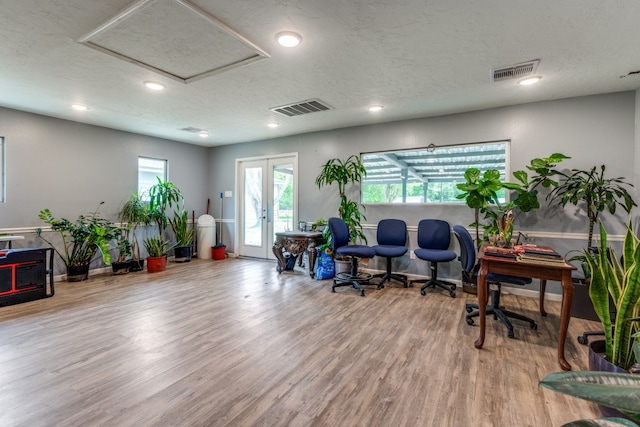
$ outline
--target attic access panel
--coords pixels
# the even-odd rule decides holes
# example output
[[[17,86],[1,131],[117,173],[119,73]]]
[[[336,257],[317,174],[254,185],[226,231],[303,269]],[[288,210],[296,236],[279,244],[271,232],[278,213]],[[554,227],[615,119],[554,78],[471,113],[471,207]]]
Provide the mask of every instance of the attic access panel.
[[[153,71],[184,83],[188,83],[244,65],[268,58],[269,54],[245,37],[206,11],[187,0],[140,0],[107,21],[79,40],[82,44],[117,58]]]

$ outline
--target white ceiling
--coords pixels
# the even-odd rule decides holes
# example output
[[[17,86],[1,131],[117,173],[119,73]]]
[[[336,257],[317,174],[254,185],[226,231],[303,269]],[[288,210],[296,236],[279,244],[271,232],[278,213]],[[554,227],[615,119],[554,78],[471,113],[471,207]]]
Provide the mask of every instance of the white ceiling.
[[[365,124],[447,114],[545,100],[636,89],[640,88],[640,74],[628,74],[640,69],[640,0],[144,0],[143,0],[0,0],[0,106],[106,127],[207,146],[243,142]],[[518,86],[515,80],[490,82],[490,69],[540,58],[537,74],[544,76],[537,86]],[[316,98],[331,106],[332,110],[285,118],[269,108]],[[295,31],[304,37],[297,49],[278,46],[273,36],[280,31]],[[151,92],[141,84],[148,79],[166,84],[164,92]],[[191,127],[210,131],[207,140],[181,129]],[[82,113],[70,109],[71,103],[84,103],[91,109]],[[373,114],[366,110],[370,104],[384,104],[383,111]],[[120,57],[91,48],[87,43],[114,50]],[[265,125],[274,120],[281,125],[273,130]],[[146,62],[149,67],[134,63],[133,59]],[[130,13],[113,20],[128,9]]]

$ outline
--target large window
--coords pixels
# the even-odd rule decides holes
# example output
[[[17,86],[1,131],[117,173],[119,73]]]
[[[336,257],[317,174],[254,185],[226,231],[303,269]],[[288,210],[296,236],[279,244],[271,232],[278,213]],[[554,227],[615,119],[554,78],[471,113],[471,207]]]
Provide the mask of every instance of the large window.
[[[455,197],[460,193],[455,184],[464,182],[464,173],[467,168],[476,167],[483,172],[489,169],[497,169],[504,180],[507,164],[509,141],[492,141],[492,142],[447,146],[431,146],[420,149],[388,152],[366,153],[362,155],[362,161],[368,174],[362,184],[362,203],[372,204],[377,203],[465,203]],[[504,190],[501,191],[500,197],[504,197]]]
[[[157,183],[157,178],[159,178],[163,181],[167,181],[167,160],[142,157],[138,157],[138,188],[139,194],[141,194],[144,200],[149,200],[149,196],[148,194],[150,187]]]

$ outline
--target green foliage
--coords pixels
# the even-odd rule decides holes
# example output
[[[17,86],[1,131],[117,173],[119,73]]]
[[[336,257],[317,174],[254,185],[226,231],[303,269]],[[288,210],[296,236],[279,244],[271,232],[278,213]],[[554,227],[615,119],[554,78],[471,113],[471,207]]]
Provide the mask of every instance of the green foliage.
[[[640,375],[608,373],[607,372],[580,371],[576,372],[561,372],[549,374],[540,381],[540,385],[551,390],[590,401],[598,404],[617,409],[635,421],[640,422]],[[637,426],[637,424],[621,418],[605,418],[598,420],[583,420],[564,424],[563,427],[595,426]]]
[[[176,239],[176,247],[183,247],[190,246],[193,241],[194,235],[194,230],[191,228],[189,228],[188,219],[188,212],[184,210],[180,212],[176,211],[174,213],[174,217],[168,219],[170,225]]]
[[[558,182],[553,178],[563,174],[554,169],[562,160],[570,158],[560,153],[553,153],[549,157],[532,159],[526,169],[534,173],[530,178],[528,172],[524,170],[514,171],[513,175],[518,182],[501,181],[499,171],[491,169],[482,173],[478,168],[470,168],[465,171],[465,183],[457,184],[457,188],[463,192],[456,197],[460,199],[464,199],[468,206],[474,210],[474,215],[476,231],[476,243],[480,245],[479,233],[480,221],[479,214],[483,213],[490,223],[483,226],[485,230],[485,235],[500,233],[510,236],[514,226],[508,220],[515,208],[525,213],[539,208],[538,188],[558,187]],[[511,201],[501,205],[497,193],[503,189],[512,191]]]
[[[159,237],[162,237],[164,232],[167,228],[168,224],[167,211],[172,208],[180,205],[185,201],[179,188],[173,183],[162,181],[158,176],[157,180],[158,182],[149,189],[149,199],[150,197],[148,212],[150,220],[155,222],[158,228]]]
[[[594,226],[601,212],[608,210],[611,214],[615,214],[618,205],[622,208],[629,214],[632,208],[636,204],[626,188],[634,185],[625,182],[623,177],[613,178],[605,178],[605,165],[601,165],[599,169],[595,166],[590,170],[583,170],[573,169],[571,175],[567,176],[565,180],[550,193],[548,197],[553,201],[559,201],[563,208],[568,204],[578,205],[584,203],[586,207],[586,212],[589,222],[589,234],[587,247],[591,247]]]
[[[161,257],[165,255],[170,250],[175,246],[169,241],[164,241],[161,237],[153,236],[148,238],[144,240],[144,245],[147,252],[150,257]]]
[[[324,164],[322,169],[315,182],[319,189],[326,185],[337,183],[340,197],[339,215],[345,222],[349,228],[351,242],[355,242],[359,239],[366,243],[367,241],[363,231],[361,221],[367,219],[361,211],[365,207],[356,201],[350,200],[346,194],[346,185],[351,184],[360,183],[366,175],[366,170],[359,157],[355,155],[351,155],[347,159],[343,161],[339,159],[331,159]]]
[[[122,263],[126,261],[128,257],[132,256],[132,247],[131,243],[128,238],[128,234],[130,229],[129,225],[125,227],[121,227],[118,229],[118,233],[116,237],[116,247],[118,251],[118,255],[117,262]]]
[[[63,248],[61,252],[52,243],[43,237],[41,228],[36,229],[36,234],[51,246],[61,258],[67,267],[88,265],[99,251],[105,264],[110,264],[110,255],[108,251],[111,240],[116,239],[120,231],[111,222],[99,216],[98,212],[99,207],[105,202],[101,202],[95,211],[87,215],[80,215],[75,222],[62,218],[56,219],[49,209],[41,210],[38,216],[41,220],[50,225],[52,230],[58,232],[62,238]]]
[[[132,193],[129,199],[123,206],[119,214],[119,222],[128,224],[127,231],[127,237],[131,244],[132,258],[135,260],[139,260],[141,256],[140,253],[140,245],[137,236],[137,228],[142,225],[148,225],[150,220],[148,209],[148,204],[142,200],[142,196],[138,192]]]
[[[603,226],[600,222],[600,247],[596,253],[585,249],[585,255],[591,274],[589,293],[594,309],[602,323],[605,335],[605,348],[607,360],[623,369],[629,369],[634,362],[634,334],[639,331],[638,322],[634,320],[640,316],[640,242],[630,223],[623,244],[622,264],[611,247],[607,246],[607,234]],[[615,322],[611,321],[610,298],[615,306]]]

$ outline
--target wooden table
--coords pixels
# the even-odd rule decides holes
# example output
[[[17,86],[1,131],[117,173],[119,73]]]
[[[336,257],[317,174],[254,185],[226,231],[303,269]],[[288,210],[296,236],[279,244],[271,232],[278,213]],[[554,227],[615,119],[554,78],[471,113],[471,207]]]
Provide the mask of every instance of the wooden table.
[[[297,256],[303,254],[306,250],[308,254],[309,269],[309,273],[312,279],[314,276],[314,270],[316,255],[315,247],[325,242],[321,232],[317,231],[288,231],[275,234],[275,240],[272,250],[278,261],[277,269],[279,274],[286,269],[286,261],[284,257],[284,252],[288,252],[292,256]],[[302,256],[298,260],[298,265],[302,267]]]
[[[546,286],[546,280],[560,281],[562,286],[562,296],[557,355],[558,361],[563,370],[571,370],[571,365],[565,360],[564,348],[570,317],[570,311],[573,297],[574,287],[571,276],[571,271],[577,268],[565,262],[556,264],[531,262],[523,262],[508,258],[503,258],[484,255],[481,250],[479,255],[480,267],[478,278],[478,290],[480,329],[480,335],[475,342],[475,348],[481,349],[484,343],[486,327],[486,308],[488,297],[488,291],[486,278],[488,273],[494,273],[524,277],[541,278],[539,303],[542,316],[548,315],[544,309],[544,294]]]

